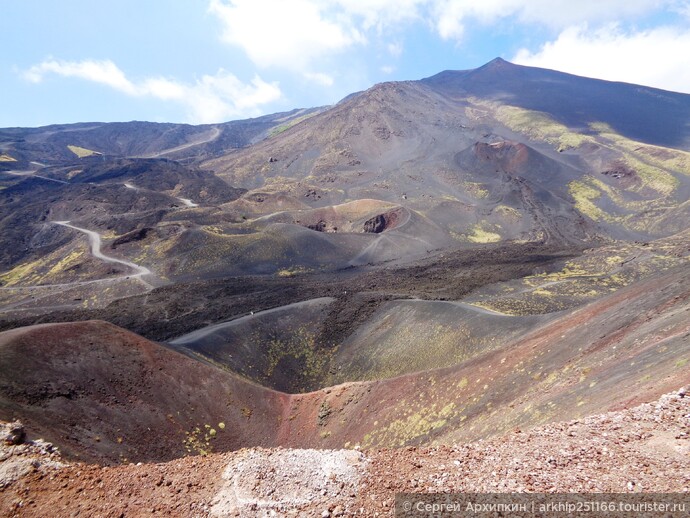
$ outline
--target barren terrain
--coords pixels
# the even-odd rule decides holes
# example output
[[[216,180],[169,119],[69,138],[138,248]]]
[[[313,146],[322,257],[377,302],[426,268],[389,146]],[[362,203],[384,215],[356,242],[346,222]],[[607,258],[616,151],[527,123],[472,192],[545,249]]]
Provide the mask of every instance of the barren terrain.
[[[250,120],[199,126],[131,122],[0,129],[0,414],[0,421],[22,421],[30,443],[6,447],[0,467],[0,512],[11,515],[142,515],[201,516],[289,514],[322,516],[391,514],[395,492],[504,491],[686,491],[688,486],[688,400],[677,389],[687,385],[690,356],[690,96],[519,66],[497,59],[475,70],[446,71],[424,80],[380,84],[329,107],[297,110]]]
[[[272,512],[284,516],[393,516],[396,493],[427,494],[461,492],[575,492],[648,493],[686,492],[690,486],[687,460],[690,453],[690,397],[681,397],[678,390],[653,402],[624,410],[522,431],[518,428],[501,437],[475,443],[369,451],[337,450],[244,449],[238,452],[189,457],[162,464],[130,464],[111,468],[74,463],[62,464],[43,447],[27,445],[2,447],[0,510],[6,516],[72,515],[107,516],[265,516]]]

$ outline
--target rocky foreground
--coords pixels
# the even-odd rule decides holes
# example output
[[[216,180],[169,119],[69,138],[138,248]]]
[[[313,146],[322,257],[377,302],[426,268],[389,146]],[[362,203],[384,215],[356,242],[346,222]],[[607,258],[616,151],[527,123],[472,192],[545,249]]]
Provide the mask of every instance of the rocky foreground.
[[[247,449],[202,457],[187,457],[163,464],[131,464],[112,467],[64,462],[53,446],[41,441],[25,442],[17,424],[4,424],[5,441],[0,450],[0,516],[315,516],[392,516],[396,492],[686,492],[690,490],[690,397],[685,389],[661,397],[657,402],[574,421],[544,426],[474,443],[447,446],[366,451],[342,450]]]

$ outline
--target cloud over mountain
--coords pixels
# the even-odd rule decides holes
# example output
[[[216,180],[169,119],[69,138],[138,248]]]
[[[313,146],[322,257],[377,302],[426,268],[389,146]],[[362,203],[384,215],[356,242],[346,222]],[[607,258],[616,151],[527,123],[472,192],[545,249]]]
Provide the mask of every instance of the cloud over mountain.
[[[48,59],[26,70],[23,75],[26,80],[35,83],[41,83],[49,74],[86,80],[104,85],[130,96],[143,97],[149,96],[164,101],[170,101],[182,104],[187,109],[189,122],[200,123],[220,122],[229,118],[258,115],[261,106],[279,99],[282,94],[278,84],[266,82],[257,75],[248,83],[244,83],[233,74],[220,68],[215,75],[204,75],[191,84],[163,77],[151,77],[136,81],[130,80],[126,75],[114,62],[107,60],[62,61],[53,59]]]

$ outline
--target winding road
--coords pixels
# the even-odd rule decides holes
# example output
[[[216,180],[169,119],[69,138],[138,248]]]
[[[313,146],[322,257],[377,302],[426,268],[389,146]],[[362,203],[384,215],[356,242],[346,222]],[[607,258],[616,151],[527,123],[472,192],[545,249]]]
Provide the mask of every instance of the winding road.
[[[151,287],[153,286],[141,278],[144,276],[153,274],[148,268],[132,262],[103,254],[101,250],[102,243],[100,235],[93,231],[75,226],[70,224],[69,221],[55,221],[52,223],[67,227],[85,233],[89,239],[90,250],[93,256],[106,262],[121,264],[135,270],[136,273],[129,275],[129,277],[138,279],[143,283]]]
[[[457,301],[445,301],[426,299],[412,298],[414,299],[400,299],[399,302],[426,303],[438,303],[451,305],[472,311],[478,313],[486,315],[502,317],[515,317],[515,315],[506,314],[473,304]]]
[[[200,206],[196,203],[189,199],[180,197],[174,197],[177,199],[181,202],[187,207],[191,207],[191,208]],[[128,182],[124,182],[124,186],[129,189],[138,190],[136,191],[142,190],[141,188],[134,185]]]
[[[15,171],[4,171],[4,173],[25,177],[31,176],[43,179],[49,181],[64,184],[68,184],[68,182],[62,180],[51,178],[44,176],[36,174],[36,171],[31,170],[23,171],[19,171],[13,170]]]
[[[167,342],[173,345],[181,345],[196,342],[212,334],[225,328],[231,327],[261,316],[297,308],[316,304],[316,305],[332,303],[336,300],[331,297],[320,297],[273,308],[261,311],[252,312],[248,315],[236,318],[232,320],[206,326],[174,339]]]
[[[146,155],[142,155],[141,158],[155,158],[176,152],[196,146],[211,142],[217,139],[222,133],[221,129],[217,127],[212,127],[207,136],[202,136],[197,140],[190,142],[154,153]]]

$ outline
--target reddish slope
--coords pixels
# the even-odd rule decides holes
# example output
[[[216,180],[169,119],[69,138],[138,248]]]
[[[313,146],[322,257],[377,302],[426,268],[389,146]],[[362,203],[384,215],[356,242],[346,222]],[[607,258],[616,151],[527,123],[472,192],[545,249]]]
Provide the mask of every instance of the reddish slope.
[[[53,457],[39,453],[37,446],[0,447],[0,456],[12,455],[9,461],[24,471],[0,477],[0,513],[4,516],[268,516],[272,515],[310,517],[336,516],[391,516],[396,492],[422,493],[418,501],[429,501],[433,493],[465,492],[544,493],[582,492],[611,493],[681,493],[672,498],[652,499],[665,502],[681,501],[690,506],[688,462],[690,446],[687,432],[690,398],[674,393],[633,409],[590,417],[582,420],[548,425],[523,433],[512,433],[483,442],[436,448],[406,448],[366,452],[364,458],[353,452],[335,451],[250,449],[206,457],[191,457],[162,464],[127,465],[110,468],[72,464],[56,468]]]
[[[477,439],[553,421],[577,418],[595,413],[624,408],[653,399],[690,381],[686,365],[690,359],[690,277],[685,267],[631,286],[546,324],[504,346],[473,358],[458,366],[375,382],[346,384],[310,394],[292,396],[289,420],[283,422],[281,438],[292,445],[322,444],[328,448],[359,442],[365,447],[386,447]]]
[[[105,322],[91,321],[78,323],[41,325],[0,333],[0,418],[8,420],[18,417],[25,421],[30,434],[43,437],[59,445],[64,454],[88,460],[116,461],[126,459],[134,461],[171,459],[186,454],[188,445],[193,453],[207,448],[204,439],[205,423],[217,430],[216,438],[209,441],[214,449],[227,450],[249,445],[268,445],[274,443],[274,419],[279,413],[281,395],[245,381],[213,366],[196,361]],[[226,425],[223,431],[218,426],[219,421]],[[193,433],[198,425],[202,433]]]
[[[185,441],[192,437],[191,451],[206,450],[204,424],[216,428],[216,438],[208,441],[216,452],[254,445],[332,448],[346,446],[384,447],[472,440],[558,420],[571,419],[649,401],[690,381],[686,367],[690,354],[690,277],[684,267],[629,287],[547,323],[504,346],[489,350],[453,367],[374,382],[349,383],[306,394],[286,395],[260,387],[214,366],[190,359],[114,326],[100,322],[37,326],[0,333],[0,419],[22,419],[33,436],[41,435],[59,445],[66,453],[90,460],[122,460],[168,459],[186,454]]]

